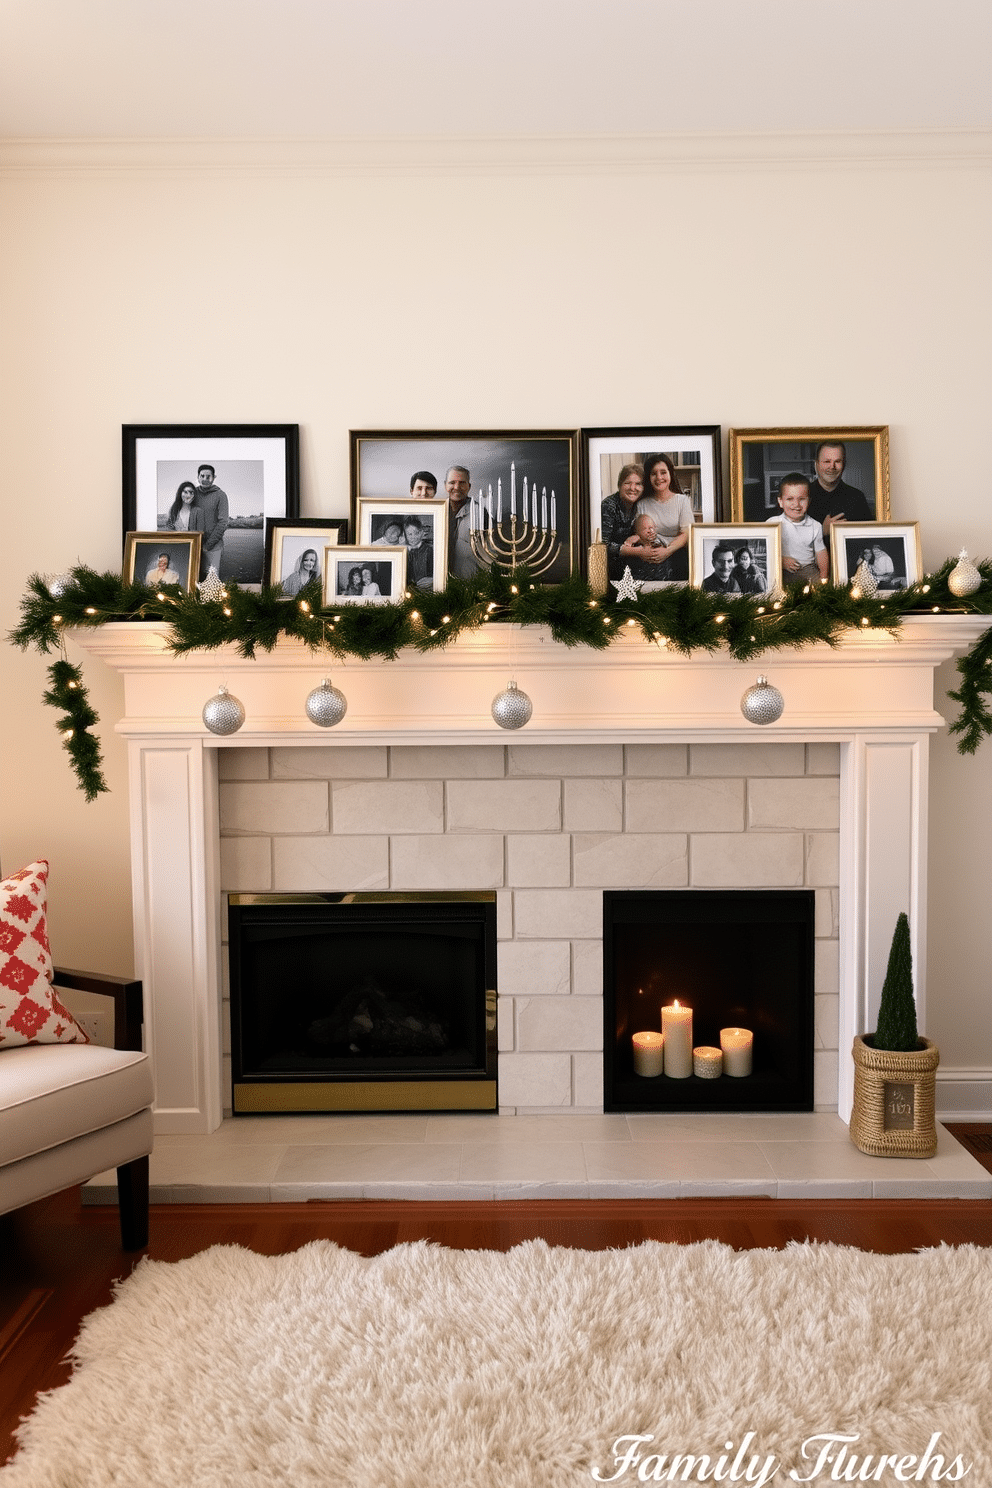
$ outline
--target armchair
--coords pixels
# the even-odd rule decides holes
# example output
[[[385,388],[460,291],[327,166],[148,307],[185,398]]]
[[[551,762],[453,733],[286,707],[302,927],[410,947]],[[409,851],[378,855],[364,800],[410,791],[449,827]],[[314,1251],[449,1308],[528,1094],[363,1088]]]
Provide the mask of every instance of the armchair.
[[[83,1043],[31,1044],[7,1048],[0,1055],[0,1214],[75,1185],[109,1168],[116,1166],[122,1245],[126,1251],[142,1249],[148,1242],[149,1153],[152,1147],[152,1078],[148,1056],[141,1052],[142,982],[55,968],[54,985],[114,998],[114,1049]]]

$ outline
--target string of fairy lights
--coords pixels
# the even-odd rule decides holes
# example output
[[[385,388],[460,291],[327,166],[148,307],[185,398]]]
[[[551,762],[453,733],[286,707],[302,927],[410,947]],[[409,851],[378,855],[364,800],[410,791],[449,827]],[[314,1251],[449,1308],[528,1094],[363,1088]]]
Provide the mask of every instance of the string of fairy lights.
[[[539,585],[525,567],[506,573],[495,565],[466,580],[451,577],[443,591],[407,593],[399,603],[323,608],[320,581],[315,578],[291,601],[275,585],[256,592],[223,583],[213,573],[191,594],[173,586],[154,588],[80,565],[57,577],[32,576],[21,602],[21,621],[8,635],[13,645],[59,656],[50,667],[44,701],[59,712],[56,726],[87,801],[107,790],[94,711],[79,667],[67,660],[64,632],[116,623],[154,621],[167,626],[167,643],[176,655],[232,647],[244,659],[271,650],[285,637],[301,641],[325,661],[393,659],[406,648],[424,652],[445,649],[461,634],[495,624],[548,627],[555,642],[607,651],[620,631],[633,631],[671,656],[723,650],[745,663],[776,650],[837,643],[845,630],[874,628],[896,633],[906,615],[953,613],[992,614],[992,562],[973,563],[963,554],[904,590],[879,591],[869,573],[860,568],[848,585],[801,583],[765,596],[717,597],[688,584],[644,593],[628,573],[605,595],[596,595],[578,574],[556,585]],[[949,695],[961,710],[950,726],[960,752],[970,755],[992,731],[992,627],[956,662],[961,682]],[[347,700],[326,676],[304,701],[303,713],[316,728],[334,727],[346,716]],[[786,706],[781,693],[762,675],[741,699],[743,717],[756,724],[772,722]],[[513,681],[489,706],[495,724],[508,730],[523,727],[533,715],[532,701]],[[243,706],[224,689],[205,701],[204,726],[219,734],[233,732],[246,721]]]

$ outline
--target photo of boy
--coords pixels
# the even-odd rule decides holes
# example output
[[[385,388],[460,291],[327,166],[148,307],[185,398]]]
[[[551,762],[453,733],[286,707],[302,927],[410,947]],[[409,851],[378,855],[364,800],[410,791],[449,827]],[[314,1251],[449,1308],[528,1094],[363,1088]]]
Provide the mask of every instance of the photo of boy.
[[[796,471],[781,477],[777,499],[781,512],[767,519],[768,523],[779,523],[781,528],[783,577],[786,583],[825,580],[829,575],[829,557],[824,543],[822,525],[808,515],[810,495],[810,480]]]

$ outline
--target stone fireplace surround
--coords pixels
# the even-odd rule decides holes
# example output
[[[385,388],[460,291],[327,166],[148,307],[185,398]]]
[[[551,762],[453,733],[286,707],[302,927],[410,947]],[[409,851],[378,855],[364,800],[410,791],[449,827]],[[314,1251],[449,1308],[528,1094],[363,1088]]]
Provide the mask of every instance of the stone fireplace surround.
[[[302,701],[327,669],[303,645],[287,642],[249,662],[230,649],[177,658],[168,651],[162,625],[121,623],[72,636],[123,674],[129,759],[136,968],[146,987],[146,1037],[157,1079],[156,1129],[165,1134],[216,1130],[230,1096],[224,1058],[222,893],[236,888],[495,887],[499,896],[500,1092],[504,1111],[601,1110],[601,890],[627,886],[811,886],[817,898],[816,1107],[850,1114],[851,1062],[838,1056],[872,1021],[895,915],[905,907],[911,918],[921,1022],[925,1021],[927,741],[943,720],[933,707],[933,668],[973,641],[988,622],[974,617],[912,617],[898,635],[852,633],[837,650],[820,646],[744,666],[721,655],[681,658],[633,636],[620,638],[607,656],[555,644],[547,631],[495,628],[460,638],[444,653],[336,666],[332,677],[350,701],[345,722],[326,733],[307,722]],[[759,670],[766,670],[787,699],[783,718],[764,730],[746,724],[738,704]],[[201,725],[202,705],[222,680],[243,700],[249,717],[239,734],[218,740]],[[520,734],[505,734],[489,718],[489,703],[512,674],[534,700],[534,719]]]

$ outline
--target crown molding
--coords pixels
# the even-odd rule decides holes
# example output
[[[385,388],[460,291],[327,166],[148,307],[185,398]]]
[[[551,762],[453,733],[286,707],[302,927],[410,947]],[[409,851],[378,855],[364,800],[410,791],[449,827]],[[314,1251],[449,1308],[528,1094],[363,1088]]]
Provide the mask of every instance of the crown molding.
[[[657,135],[479,136],[440,137],[410,136],[309,139],[0,139],[0,174],[7,176],[59,174],[299,174],[303,175],[590,174],[646,174],[685,170],[827,168],[836,167],[987,166],[992,163],[992,130],[917,130],[738,133],[684,133]]]

